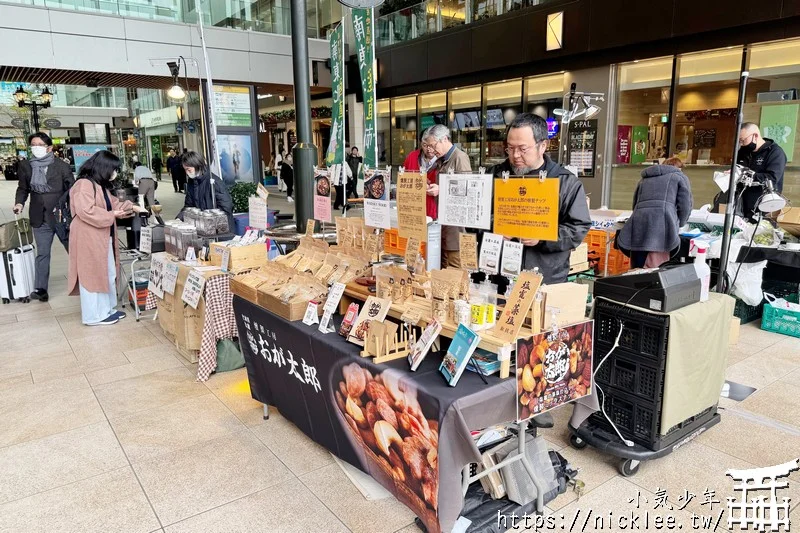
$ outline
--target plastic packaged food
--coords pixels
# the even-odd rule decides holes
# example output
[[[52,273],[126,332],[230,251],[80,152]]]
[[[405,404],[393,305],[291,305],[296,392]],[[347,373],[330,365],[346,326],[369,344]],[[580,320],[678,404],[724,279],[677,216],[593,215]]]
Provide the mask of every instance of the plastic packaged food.
[[[227,214],[221,209],[213,209],[209,211],[215,216],[216,235],[228,234],[231,230],[229,226]]]
[[[203,236],[211,236],[216,235],[216,217],[211,211],[202,211],[196,220],[196,225],[197,234]]]

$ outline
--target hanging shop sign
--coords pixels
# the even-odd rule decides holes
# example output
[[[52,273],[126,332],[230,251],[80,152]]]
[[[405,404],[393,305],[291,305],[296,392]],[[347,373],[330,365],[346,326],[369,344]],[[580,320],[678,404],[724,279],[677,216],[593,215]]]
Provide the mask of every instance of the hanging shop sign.
[[[631,161],[631,144],[632,126],[620,125],[617,128],[617,149],[616,164],[629,164]]]
[[[214,104],[216,112],[217,127],[252,127],[252,119],[250,90],[249,86],[214,85],[213,90]]]
[[[376,109],[375,80],[374,14],[373,9],[352,9],[352,16],[353,28],[356,41],[356,53],[361,77],[364,100],[364,165],[368,168],[376,168],[377,162],[377,132]]]
[[[138,118],[140,128],[150,128],[170,124],[178,123],[178,110],[177,106],[171,106],[162,109],[141,114]]]

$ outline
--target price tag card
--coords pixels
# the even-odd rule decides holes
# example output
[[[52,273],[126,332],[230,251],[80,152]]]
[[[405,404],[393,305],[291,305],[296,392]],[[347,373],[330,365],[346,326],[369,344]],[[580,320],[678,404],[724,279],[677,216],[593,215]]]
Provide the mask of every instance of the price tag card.
[[[416,309],[407,309],[401,316],[401,321],[413,326],[415,326],[421,321],[422,317],[420,312]]]
[[[310,301],[309,303],[303,319],[303,323],[307,325],[313,325],[319,323],[318,309],[318,303],[314,301]]]
[[[415,265],[418,255],[420,251],[420,242],[418,238],[412,237],[408,239],[407,244],[405,256],[405,260],[406,264],[411,266]]]
[[[268,200],[269,192],[267,188],[261,183],[259,183],[257,189],[257,195],[265,202]]]
[[[166,262],[164,267],[163,286],[164,292],[174,295],[177,280],[179,272],[179,267],[177,263],[171,262]]]
[[[519,275],[521,271],[522,259],[524,247],[521,243],[510,241],[504,241],[503,245],[502,260],[501,274],[505,276],[514,277]]]
[[[480,270],[491,275],[497,274],[499,271],[500,256],[504,239],[501,235],[490,233],[484,233],[480,252],[479,263]]]
[[[148,290],[158,297],[163,299],[164,295],[163,285],[164,269],[164,259],[160,256],[152,257],[149,277]]]
[[[186,252],[185,261],[189,262],[196,261],[197,261],[196,251],[195,251],[194,247],[189,247]]]
[[[476,235],[472,233],[459,233],[459,247],[461,267],[463,270],[474,271],[478,270],[478,261],[477,242]]]
[[[345,284],[341,283],[334,283],[329,292],[328,298],[324,307],[324,311],[332,314],[336,312],[345,289]]]
[[[182,301],[189,305],[195,310],[199,304],[201,296],[202,298],[205,282],[205,278],[198,270],[192,269],[187,278],[182,295]]]
[[[152,249],[152,227],[142,227],[140,235],[140,246],[139,250],[144,253],[150,254]]]
[[[307,222],[305,235],[308,237],[313,238],[314,234],[316,220],[312,219],[308,219]]]
[[[231,251],[230,247],[225,247],[222,253],[221,266],[221,270],[227,273],[229,269]]]
[[[331,326],[332,314],[329,310],[325,310],[322,318],[319,325],[318,329],[321,333],[326,334],[336,330]]]

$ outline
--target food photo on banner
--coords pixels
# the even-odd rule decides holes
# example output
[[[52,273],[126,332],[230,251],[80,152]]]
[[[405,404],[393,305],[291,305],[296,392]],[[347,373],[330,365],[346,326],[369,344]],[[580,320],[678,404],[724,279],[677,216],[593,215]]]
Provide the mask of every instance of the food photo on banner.
[[[315,179],[314,212],[314,218],[319,221],[328,223],[332,222],[331,215],[331,182],[329,172],[317,169]],[[337,165],[331,169],[335,172],[339,171],[341,167]]]
[[[551,410],[564,404],[592,394],[593,346],[593,319],[585,322],[546,331],[517,341],[517,356],[516,360],[517,376],[517,415],[519,420],[524,420]]]

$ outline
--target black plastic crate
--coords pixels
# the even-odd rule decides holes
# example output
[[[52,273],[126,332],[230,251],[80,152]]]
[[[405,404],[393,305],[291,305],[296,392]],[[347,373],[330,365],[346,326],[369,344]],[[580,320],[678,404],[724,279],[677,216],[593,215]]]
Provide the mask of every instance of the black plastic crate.
[[[605,411],[624,437],[631,440],[635,443],[656,451],[671,445],[690,434],[710,420],[717,412],[716,404],[674,426],[667,431],[665,435],[660,435],[661,415],[659,405],[638,399],[632,395],[624,393],[617,389],[612,389],[610,395],[607,388],[603,387],[604,395],[599,395],[598,400],[605,399]],[[613,432],[613,428],[599,410],[591,416],[592,423]]]
[[[669,315],[656,315],[636,310],[610,301],[599,299],[596,303],[594,311],[596,340],[612,345],[615,341],[620,329],[620,322],[624,323],[619,347],[635,354],[639,354],[659,360],[666,358],[669,326]]]
[[[766,279],[762,283],[762,291],[765,293],[769,293],[779,298],[783,298],[790,302],[798,303],[798,297],[800,293],[800,284],[796,282],[790,282]]]
[[[763,302],[756,306],[752,306],[745,303],[742,299],[736,298],[735,301],[734,315],[740,319],[741,324],[745,324],[760,319],[763,313]]]
[[[607,394],[611,393],[608,387],[621,390],[626,393],[632,394],[644,400],[656,403],[660,411],[660,403],[662,399],[666,364],[666,358],[654,359],[640,356],[618,347],[603,364],[595,376],[596,381],[603,387]],[[595,368],[606,356],[610,351],[612,346],[598,340],[595,344]]]

